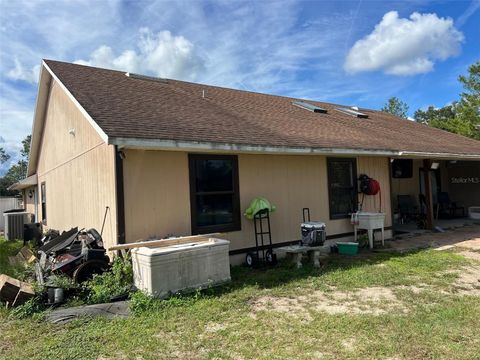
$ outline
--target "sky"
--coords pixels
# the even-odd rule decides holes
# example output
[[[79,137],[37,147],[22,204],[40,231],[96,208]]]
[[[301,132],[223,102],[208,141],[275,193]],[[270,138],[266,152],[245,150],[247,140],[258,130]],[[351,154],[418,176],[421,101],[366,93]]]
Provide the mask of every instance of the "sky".
[[[418,109],[425,109],[429,106],[442,107],[457,99],[462,89],[457,79],[460,74],[465,74],[469,65],[480,59],[480,0],[466,1],[223,1],[199,1],[41,0],[0,0],[0,146],[13,156],[9,162],[0,167],[0,175],[17,159],[22,139],[31,132],[41,59],[51,59],[241,89],[376,109],[381,108],[392,95],[408,103],[410,117]]]

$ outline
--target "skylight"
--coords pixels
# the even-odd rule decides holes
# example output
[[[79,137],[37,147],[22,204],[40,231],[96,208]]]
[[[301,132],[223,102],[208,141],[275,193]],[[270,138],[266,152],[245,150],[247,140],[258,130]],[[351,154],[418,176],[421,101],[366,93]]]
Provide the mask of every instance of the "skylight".
[[[335,108],[335,110],[349,115],[354,116],[358,118],[368,118],[368,115],[358,111],[352,109],[341,107],[343,108]]]
[[[128,77],[136,79],[152,81],[163,82],[167,82],[167,79],[156,77],[144,75],[133,73],[128,72],[124,74]]]
[[[327,110],[314,105],[306,102],[300,101],[294,101],[292,104],[303,109],[313,112],[318,113],[327,113]]]

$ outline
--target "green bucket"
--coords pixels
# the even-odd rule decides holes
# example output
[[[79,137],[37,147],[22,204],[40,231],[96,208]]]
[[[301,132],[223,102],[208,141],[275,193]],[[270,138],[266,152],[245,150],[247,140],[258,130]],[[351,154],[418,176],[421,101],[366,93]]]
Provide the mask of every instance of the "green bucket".
[[[358,243],[354,242],[338,242],[336,243],[338,250],[339,254],[348,255],[354,255],[358,253]]]

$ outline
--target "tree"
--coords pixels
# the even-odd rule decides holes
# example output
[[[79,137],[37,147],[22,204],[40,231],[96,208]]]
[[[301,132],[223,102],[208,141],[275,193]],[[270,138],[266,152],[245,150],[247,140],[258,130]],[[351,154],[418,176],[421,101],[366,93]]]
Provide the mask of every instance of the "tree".
[[[465,91],[460,94],[460,100],[442,108],[438,108],[430,107],[425,111],[419,109],[415,113],[414,117],[416,121],[454,133],[473,138],[480,139],[480,132],[477,128],[480,124],[480,61],[478,61],[468,68],[468,76],[460,75],[458,79],[463,86]]]
[[[10,155],[7,153],[6,152],[1,146],[0,149],[0,164],[2,164],[4,163],[10,159]]]
[[[398,98],[396,97],[390,97],[387,102],[381,110],[382,111],[392,114],[399,117],[404,118],[406,119],[408,115],[407,115],[409,108],[409,106],[404,102]]]
[[[21,180],[25,178],[27,174],[28,160],[30,148],[31,139],[31,135],[28,135],[22,142],[22,148],[20,151],[21,158],[17,163],[12,165],[10,168],[2,178],[0,178],[0,196],[9,196],[16,195],[18,192],[8,190],[8,187]]]
[[[466,76],[460,75],[458,79],[462,84],[465,91],[460,94],[461,98],[458,105],[456,120],[465,127],[466,136],[469,136],[480,140],[480,132],[477,128],[480,124],[480,60],[468,67],[468,75]]]

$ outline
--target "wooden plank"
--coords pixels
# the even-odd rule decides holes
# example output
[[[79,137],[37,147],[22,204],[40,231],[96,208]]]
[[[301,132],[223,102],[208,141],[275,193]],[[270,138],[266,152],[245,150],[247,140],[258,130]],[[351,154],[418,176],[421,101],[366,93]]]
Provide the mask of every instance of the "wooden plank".
[[[27,264],[29,264],[37,260],[37,259],[33,253],[28,247],[25,246],[21,248],[18,254],[21,254]]]
[[[112,251],[125,249],[129,249],[141,247],[162,247],[183,244],[195,242],[206,242],[211,241],[211,237],[218,237],[221,233],[214,233],[212,234],[199,235],[180,237],[176,238],[155,240],[147,241],[141,241],[132,243],[117,245],[109,248],[108,251]]]
[[[22,304],[29,299],[34,296],[34,292],[33,287],[29,284],[3,274],[0,274],[0,300],[6,302],[10,305],[14,306]]]

